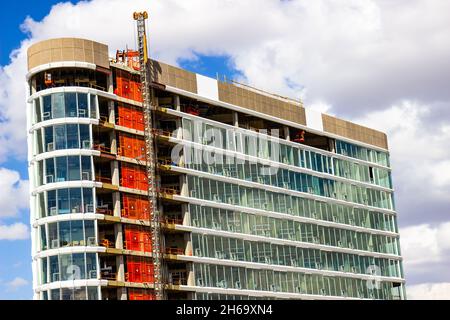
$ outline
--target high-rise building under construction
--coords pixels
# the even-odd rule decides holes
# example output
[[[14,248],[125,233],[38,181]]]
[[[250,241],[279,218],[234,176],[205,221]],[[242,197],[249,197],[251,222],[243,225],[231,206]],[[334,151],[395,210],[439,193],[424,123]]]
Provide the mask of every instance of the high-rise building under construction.
[[[111,59],[107,45],[83,39],[61,38],[39,42],[28,48],[28,90],[27,107],[34,298],[48,300],[71,299],[149,300],[157,297],[172,299],[405,299],[405,291],[386,134],[305,108],[301,102],[270,94],[241,84],[213,79],[153,60],[149,60],[150,72],[148,87],[141,88],[141,68],[138,51],[120,51]],[[148,90],[153,107],[151,127],[147,134],[142,91]],[[149,131],[153,142],[152,158],[146,155]],[[149,181],[149,158],[153,161],[154,181]],[[153,186],[157,198],[153,201],[148,194]],[[153,218],[157,210],[158,222]]]

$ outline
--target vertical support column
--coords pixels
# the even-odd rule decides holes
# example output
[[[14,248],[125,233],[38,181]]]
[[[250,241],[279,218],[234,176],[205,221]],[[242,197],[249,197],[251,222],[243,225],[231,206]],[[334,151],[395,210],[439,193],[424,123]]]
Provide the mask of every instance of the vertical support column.
[[[127,293],[127,289],[124,287],[122,287],[117,289],[117,296],[118,300],[128,300]]]
[[[193,250],[191,238],[191,234],[189,233],[185,233],[184,236],[185,250],[184,254],[188,256],[192,256],[193,254]]]
[[[191,218],[189,210],[189,208],[188,204],[182,204],[181,206],[182,220],[182,224],[185,225],[190,226],[191,224]]]
[[[108,104],[108,122],[115,124],[115,110],[114,103],[113,101],[109,101]]]
[[[117,281],[122,281],[123,283],[126,279],[125,278],[125,271],[124,260],[124,256],[122,255],[118,255],[116,258],[117,277]]]
[[[290,136],[290,132],[289,127],[285,126],[283,127],[284,131],[284,135],[287,141],[290,141],[291,140]]]
[[[176,121],[176,134],[175,138],[182,140],[183,139],[182,120],[181,118],[177,118]],[[182,151],[181,149],[176,155],[180,156],[179,157],[178,162],[178,166],[183,167],[184,167],[185,163],[184,149],[186,148],[181,146],[183,145],[176,146],[174,150],[178,150],[178,147],[182,147]],[[177,159],[172,159],[173,162],[176,162]]]
[[[119,186],[120,185],[119,170],[119,162],[114,160],[115,161],[111,161],[110,166],[111,166],[111,170],[112,184],[115,185]]]
[[[190,286],[194,286],[196,285],[195,280],[195,276],[193,268],[193,263],[189,263],[191,264],[187,264],[187,272],[186,270],[187,276],[187,285]]]
[[[122,224],[118,223],[117,223],[115,224],[114,224],[115,242],[115,248],[119,249],[123,249],[123,231]]]
[[[31,82],[31,92],[27,92],[27,94],[30,93],[30,95],[31,95],[37,92],[36,87],[36,77],[34,77]]]
[[[239,117],[237,112],[235,111],[233,111],[233,124],[235,127],[239,127]]]
[[[179,95],[174,95],[173,99],[174,103],[174,109],[177,111],[181,111],[180,99]]]
[[[177,118],[176,121],[176,128],[177,132],[176,137],[177,139],[181,139],[183,138],[182,125],[182,120],[181,118]]]
[[[336,150],[335,145],[335,140],[333,139],[328,139],[329,143],[329,148],[331,152],[335,153],[336,152],[335,148]]]
[[[114,192],[112,196],[113,200],[113,215],[116,217],[120,217],[121,215],[121,207],[120,196],[120,192]]]
[[[181,177],[180,175],[180,195],[185,196],[189,196],[189,192],[187,183],[187,179],[186,175],[182,175]]]
[[[113,154],[117,154],[118,151],[117,142],[115,131],[111,131],[109,139],[110,139],[111,153]]]
[[[107,82],[107,89],[109,93],[114,93],[113,82],[113,74],[111,71],[110,73],[107,79],[108,79]]]

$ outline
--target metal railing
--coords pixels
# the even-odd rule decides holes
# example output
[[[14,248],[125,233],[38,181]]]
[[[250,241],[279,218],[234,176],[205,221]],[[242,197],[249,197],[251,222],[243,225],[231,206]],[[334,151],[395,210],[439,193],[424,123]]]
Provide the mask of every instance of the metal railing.
[[[161,187],[156,191],[159,193],[163,195],[179,195],[180,193],[180,189],[176,187]]]
[[[176,255],[184,255],[184,249],[176,247],[167,247],[165,250],[166,255],[167,254]]]
[[[113,154],[110,147],[106,147],[104,144],[100,143],[101,144],[97,143],[98,144],[94,143],[92,146],[92,149],[95,150],[100,151],[106,153]]]

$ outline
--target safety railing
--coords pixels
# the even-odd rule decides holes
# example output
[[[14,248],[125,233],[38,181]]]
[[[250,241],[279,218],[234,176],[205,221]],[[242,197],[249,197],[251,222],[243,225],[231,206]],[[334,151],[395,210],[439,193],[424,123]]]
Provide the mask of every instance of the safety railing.
[[[160,129],[156,129],[155,127],[152,131],[154,135],[159,136],[170,137],[172,136],[172,132],[166,130]]]
[[[179,195],[180,193],[180,189],[176,187],[161,187],[156,191],[162,195]]]
[[[169,165],[177,166],[178,164],[171,160],[173,159],[170,158],[158,158],[158,164],[161,165],[167,165],[171,166]]]
[[[163,221],[163,223],[170,224],[177,224],[182,225],[183,223],[183,221],[181,217],[167,217],[167,216],[162,219]]]
[[[114,247],[114,243],[111,240],[107,239],[102,239],[100,242],[100,246],[102,246],[106,248],[112,248]]]
[[[113,154],[111,150],[111,148],[107,147],[102,143],[98,144],[99,143],[95,143],[92,145],[92,149],[98,151],[110,154]]]
[[[124,209],[121,209],[121,216],[127,218],[132,219],[143,220],[147,220],[150,218],[150,214],[149,211],[145,211],[131,210],[126,208],[122,208]]]
[[[166,255],[167,254],[176,255],[184,255],[184,249],[176,247],[167,247],[165,250]]]
[[[105,268],[100,271],[100,278],[104,280],[117,281],[118,277],[118,274],[115,272],[109,271],[111,270],[105,270],[109,268]]]
[[[111,184],[112,182],[112,178],[99,175],[96,175],[95,177],[95,181],[106,183],[107,183]]]
[[[169,275],[169,284],[176,285],[186,285],[187,283],[187,275],[185,271],[177,271],[175,272],[170,272]]]
[[[113,215],[113,212],[110,208],[109,210],[109,205],[99,205],[96,209],[96,213],[100,214],[109,215]]]

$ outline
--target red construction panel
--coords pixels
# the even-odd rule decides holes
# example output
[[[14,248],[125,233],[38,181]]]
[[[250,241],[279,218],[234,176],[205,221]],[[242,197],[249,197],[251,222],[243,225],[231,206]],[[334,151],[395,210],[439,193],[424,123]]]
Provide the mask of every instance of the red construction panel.
[[[143,282],[142,279],[142,267],[143,267],[140,263],[130,262],[127,262],[127,273],[128,277],[127,281],[132,282]]]
[[[142,102],[142,96],[140,84],[140,80],[138,75],[132,75],[131,73],[121,70],[116,70],[116,87],[114,93],[124,98]]]
[[[134,128],[134,129],[144,131],[145,126],[144,122],[144,118],[143,111],[142,111],[135,109],[132,113],[132,117]]]
[[[149,201],[147,197],[143,197],[135,195],[131,195],[123,194],[122,197],[122,216],[130,219],[147,220],[150,218],[150,210]]]
[[[132,282],[137,282],[141,283],[146,282],[154,282],[154,270],[153,263],[148,259],[132,257],[127,257],[127,281]]]
[[[144,121],[143,112],[140,110],[132,107],[124,106],[120,106],[119,104],[118,109],[118,114],[117,123],[118,125],[142,131],[144,130]]]
[[[148,185],[146,173],[145,169],[141,167],[122,163],[121,168],[121,186],[129,188],[141,190],[145,191],[148,189]]]
[[[127,250],[131,250],[145,252],[151,252],[151,235],[150,230],[143,228],[132,226],[125,226],[125,247]]]
[[[143,100],[142,96],[141,87],[139,80],[137,80],[133,79],[130,84],[132,88],[132,99],[137,101],[142,102]]]
[[[118,108],[118,119],[117,123],[118,125],[130,128],[133,128],[133,109],[119,105]]]
[[[143,279],[144,282],[154,282],[154,267],[153,263],[149,262],[146,262],[144,266],[144,270]]]
[[[122,71],[123,70],[116,70],[116,87],[114,91],[114,93],[120,96],[125,98],[130,99],[130,91],[131,93],[130,84],[130,73]]]
[[[153,290],[143,289],[129,288],[128,291],[128,299],[131,300],[156,300],[156,296]]]
[[[145,142],[142,138],[122,133],[119,133],[119,155],[135,159],[144,159],[145,155]]]

